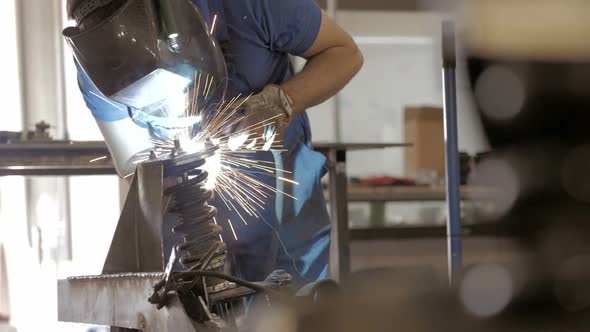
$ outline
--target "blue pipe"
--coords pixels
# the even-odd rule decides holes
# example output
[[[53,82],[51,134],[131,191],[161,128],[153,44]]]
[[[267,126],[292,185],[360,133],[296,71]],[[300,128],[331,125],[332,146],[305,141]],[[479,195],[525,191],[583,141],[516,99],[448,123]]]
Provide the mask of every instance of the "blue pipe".
[[[446,186],[447,208],[447,224],[448,266],[449,282],[452,287],[460,278],[462,267],[462,251],[460,203],[460,173],[457,126],[456,74],[455,76],[456,62],[455,30],[453,22],[449,21],[444,21],[443,26],[442,46],[443,52],[443,79],[444,113],[445,119],[444,123],[446,156]]]

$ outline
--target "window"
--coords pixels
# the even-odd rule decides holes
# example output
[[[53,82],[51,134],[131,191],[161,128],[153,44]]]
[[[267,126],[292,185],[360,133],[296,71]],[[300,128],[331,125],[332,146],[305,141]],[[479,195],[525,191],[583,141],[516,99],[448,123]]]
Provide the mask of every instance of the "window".
[[[2,65],[2,74],[0,77],[0,100],[2,100],[2,121],[0,121],[0,131],[18,131],[22,130],[19,69],[18,62],[18,49],[16,29],[15,10],[15,1],[0,1],[0,38],[3,44],[2,52],[0,52],[0,62]]]
[[[72,265],[64,274],[95,274],[101,271],[118,218],[120,209],[119,188],[119,178],[115,176],[86,176],[69,178],[70,200],[70,210],[72,226],[72,236],[73,260]],[[66,113],[69,138],[78,141],[101,141],[103,138],[93,117],[87,108],[79,89],[77,79],[77,69],[69,46],[64,41],[64,72],[66,96]],[[74,26],[75,22],[67,18],[66,1],[63,0],[63,22],[62,27]]]
[[[64,71],[66,98],[66,111],[68,132],[71,140],[102,140],[102,136],[90,112],[87,108],[79,89],[77,79],[77,71],[70,47],[66,42],[63,43],[64,51]],[[65,7],[66,1],[63,1],[63,16],[64,20],[62,28],[75,25],[75,21],[68,19]]]
[[[0,53],[0,63],[2,67],[2,74],[0,78],[0,99],[3,103],[2,118],[0,122],[0,131],[22,131],[22,121],[18,56],[18,50],[15,14],[15,1],[0,1],[0,38],[3,42],[3,49]],[[20,242],[28,243],[26,236],[20,238],[13,235],[18,233],[20,227],[25,229],[21,234],[26,234],[26,203],[25,186],[24,179],[20,177],[11,177],[9,178],[0,178],[0,244],[5,247],[5,261],[0,263],[7,269],[13,262],[9,261],[9,254],[17,249]],[[18,314],[15,309],[19,306],[18,300],[23,297],[18,297],[16,289],[23,284],[19,278],[19,273],[27,273],[23,270],[18,271],[13,269],[7,271],[9,291],[0,288],[0,314],[12,314],[13,320],[18,319]]]

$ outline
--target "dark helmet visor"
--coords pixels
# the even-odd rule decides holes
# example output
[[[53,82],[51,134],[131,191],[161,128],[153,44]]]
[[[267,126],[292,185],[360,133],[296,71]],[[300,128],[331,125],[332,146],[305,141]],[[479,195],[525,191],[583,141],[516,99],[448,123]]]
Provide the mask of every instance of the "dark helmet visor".
[[[110,98],[136,109],[157,110],[163,116],[169,116],[186,110],[168,110],[168,99],[178,100],[180,96],[185,96],[201,106],[220,102],[224,99],[227,83],[225,62],[219,47],[210,33],[208,26],[196,6],[190,0],[129,0],[108,18],[92,28],[82,31],[75,27],[68,27],[62,32],[73,51],[76,61],[101,93]]]

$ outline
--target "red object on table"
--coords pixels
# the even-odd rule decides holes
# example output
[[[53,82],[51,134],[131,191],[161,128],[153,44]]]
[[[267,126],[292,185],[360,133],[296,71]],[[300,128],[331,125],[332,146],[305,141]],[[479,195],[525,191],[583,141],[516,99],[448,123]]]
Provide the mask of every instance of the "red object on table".
[[[373,177],[361,179],[360,184],[367,186],[393,186],[397,185],[402,186],[409,186],[417,184],[414,179],[408,178],[396,177],[384,176],[382,177]]]

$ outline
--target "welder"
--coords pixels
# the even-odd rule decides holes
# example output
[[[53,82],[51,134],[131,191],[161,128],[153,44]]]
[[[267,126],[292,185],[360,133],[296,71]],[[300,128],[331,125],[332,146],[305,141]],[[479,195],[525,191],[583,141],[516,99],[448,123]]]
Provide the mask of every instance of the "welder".
[[[327,277],[330,225],[320,180],[325,173],[326,158],[313,150],[310,125],[306,109],[323,102],[341,90],[362,67],[363,57],[352,37],[326,15],[313,0],[67,0],[68,15],[77,22],[76,29],[63,31],[73,48],[79,71],[79,84],[87,104],[97,121],[122,176],[134,171],[130,156],[140,147],[148,147],[154,130],[166,129],[170,114],[163,118],[157,110],[162,108],[160,94],[175,86],[182,87],[189,84],[194,71],[159,65],[144,52],[138,61],[133,55],[154,46],[152,54],[161,46],[157,42],[147,44],[145,35],[151,28],[163,30],[169,42],[168,48],[174,50],[179,35],[175,29],[183,30],[183,21],[190,13],[173,9],[181,2],[190,2],[205,25],[193,25],[192,29],[200,28],[201,39],[212,38],[212,43],[203,42],[195,61],[214,78],[212,97],[202,103],[213,103],[220,98],[227,100],[239,95],[244,96],[252,95],[243,105],[246,116],[234,129],[238,133],[264,119],[276,118],[272,127],[278,136],[249,132],[250,137],[269,139],[280,137],[286,151],[258,151],[256,158],[273,163],[278,171],[291,171],[290,178],[299,185],[278,183],[274,177],[260,175],[259,179],[279,191],[267,204],[260,217],[235,224],[239,239],[226,236],[236,275],[249,280],[263,280],[272,270],[282,269],[291,273],[300,284]],[[159,8],[159,22],[148,22],[132,12],[144,6]],[[218,220],[241,220],[221,202],[213,202],[218,210]],[[308,61],[302,71],[295,75],[291,56],[301,56]],[[143,79],[133,78],[139,70],[146,73]],[[133,18],[141,27],[125,21],[126,17]],[[165,84],[155,84],[160,78],[166,78]],[[242,143],[247,144],[248,134]]]

